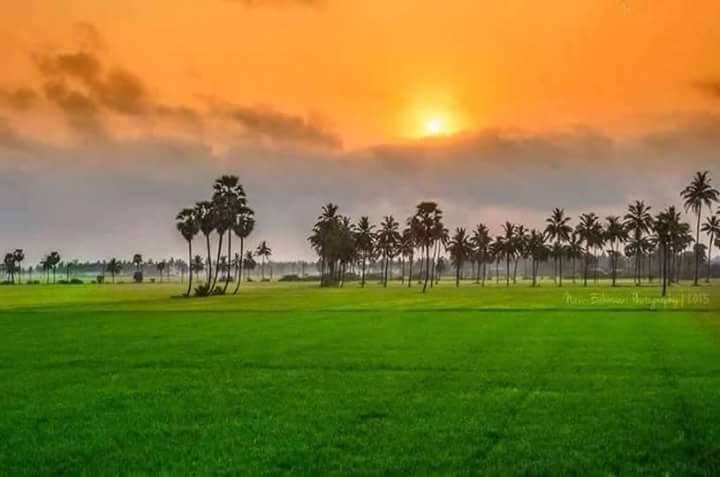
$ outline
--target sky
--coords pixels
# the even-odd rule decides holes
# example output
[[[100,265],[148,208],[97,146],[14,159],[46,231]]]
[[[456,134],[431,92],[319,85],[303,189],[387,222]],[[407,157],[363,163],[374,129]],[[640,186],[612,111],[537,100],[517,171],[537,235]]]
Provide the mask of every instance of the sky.
[[[184,255],[184,244],[173,226],[176,211],[210,195],[212,180],[225,172],[239,175],[257,215],[257,228],[250,241],[268,240],[276,259],[312,258],[306,238],[322,204],[332,201],[353,218],[366,214],[377,222],[387,213],[404,220],[420,200],[438,200],[450,227],[487,223],[496,231],[506,219],[539,227],[553,207],[563,207],[573,216],[585,211],[622,215],[629,200],[646,199],[656,210],[679,201],[679,192],[696,170],[707,170],[720,182],[720,2],[713,0],[506,0],[500,1],[354,0],[103,0],[0,0],[0,245],[2,251],[24,248],[30,262],[55,249],[68,258],[128,257],[137,251],[156,258]]]

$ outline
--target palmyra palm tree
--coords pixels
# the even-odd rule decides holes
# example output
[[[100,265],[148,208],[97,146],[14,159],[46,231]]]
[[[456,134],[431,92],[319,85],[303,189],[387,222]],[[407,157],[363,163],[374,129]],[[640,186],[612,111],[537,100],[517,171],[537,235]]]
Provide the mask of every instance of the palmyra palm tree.
[[[555,208],[552,212],[551,216],[547,219],[546,233],[549,239],[554,241],[557,250],[559,250],[559,246],[568,241],[572,229],[569,224],[570,218],[565,216],[564,209]],[[559,271],[559,286],[562,287],[562,280],[563,276],[562,267],[562,253],[555,256],[556,263],[556,267]]]
[[[642,259],[644,254],[648,249],[649,244],[646,239],[646,235],[652,230],[652,224],[653,220],[650,213],[651,207],[647,206],[643,201],[638,201],[628,206],[628,211],[624,217],[624,224],[629,233],[630,249],[635,259],[634,274],[636,283],[639,287],[641,283],[642,277],[640,272]]]
[[[112,282],[114,285],[116,275],[120,273],[122,269],[122,265],[121,264],[116,258],[112,258],[107,264],[106,267],[107,271],[111,274]]]
[[[227,248],[226,263],[230,264],[232,257],[232,243],[233,227],[236,226],[238,214],[252,212],[247,209],[247,198],[243,188],[239,182],[239,178],[234,175],[223,175],[214,182],[213,187],[214,190],[212,198],[212,203],[216,213],[217,220],[215,229],[219,236],[218,249],[216,262],[219,262],[222,248],[223,238],[227,233]],[[219,267],[217,267],[211,288],[214,288],[219,275]],[[223,291],[225,293],[229,284],[230,274],[228,270]]]
[[[708,170],[703,172],[697,172],[690,184],[681,192],[681,196],[684,200],[685,211],[691,210],[697,215],[696,238],[696,244],[700,244],[700,230],[702,213],[704,206],[711,210],[713,203],[720,201],[720,191],[714,188],[710,185],[711,181]],[[694,286],[698,286],[699,272],[699,253],[695,253],[695,263]]]
[[[619,216],[608,216],[606,219],[607,225],[605,229],[605,237],[610,246],[610,259],[612,274],[612,286],[615,287],[617,274],[618,260],[620,252],[620,246],[626,241],[628,236],[627,231]]]
[[[261,280],[264,281],[265,279],[265,273],[264,273],[266,261],[271,257],[272,253],[272,248],[271,250],[264,239],[258,246],[255,253],[257,256],[261,257],[261,271],[262,269]]]
[[[373,255],[375,240],[375,226],[371,224],[367,216],[363,216],[354,227],[355,242],[361,263],[361,287],[364,288],[366,281],[366,268],[368,259]]]
[[[469,238],[464,228],[457,228],[448,244],[448,250],[450,254],[451,262],[455,268],[456,274],[456,287],[459,287],[461,276],[461,270],[466,260],[471,257],[473,248]]]
[[[387,288],[388,280],[388,273],[389,265],[395,255],[397,254],[401,240],[401,236],[399,232],[399,223],[391,216],[386,216],[381,223],[380,228],[377,234],[377,245],[382,254],[383,262],[383,286]]]
[[[207,288],[209,294],[211,284],[213,267],[212,262],[210,236],[216,227],[216,212],[211,202],[207,201],[202,201],[195,204],[195,216],[198,222],[200,231],[204,235],[206,243],[207,263]]]
[[[192,242],[194,238],[200,231],[200,224],[196,216],[196,209],[184,208],[186,209],[181,210],[176,217],[176,227],[182,236],[186,241],[188,245],[188,263],[192,263],[193,258],[192,247]],[[192,269],[189,274],[188,288],[185,295],[189,297],[192,289],[193,276]]]
[[[244,260],[242,260],[244,252],[244,247],[245,241],[253,231],[255,224],[254,212],[247,207],[244,207],[238,212],[237,219],[233,227],[233,233],[239,237],[240,241],[240,251],[238,255],[239,259],[235,261],[236,263],[236,285],[233,294],[235,295],[238,293],[244,270]]]
[[[703,224],[702,229],[703,232],[709,235],[708,251],[707,268],[706,279],[706,283],[710,283],[711,260],[712,258],[712,248],[714,241],[716,237],[720,236],[720,219],[718,215],[714,215],[707,218],[706,222]]]

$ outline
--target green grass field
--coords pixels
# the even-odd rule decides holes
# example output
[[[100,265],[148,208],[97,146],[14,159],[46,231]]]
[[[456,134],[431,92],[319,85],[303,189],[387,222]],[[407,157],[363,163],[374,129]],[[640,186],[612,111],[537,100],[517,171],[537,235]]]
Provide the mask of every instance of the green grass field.
[[[244,287],[239,296],[202,299],[170,298],[181,291],[180,285],[0,286],[0,472],[6,475],[45,474],[432,474],[719,475],[720,466],[720,287],[673,287],[670,302],[656,302],[658,288],[555,286],[546,281],[541,289],[482,287],[467,283],[458,289],[446,282],[426,295],[399,286],[319,290],[314,284],[255,284]]]

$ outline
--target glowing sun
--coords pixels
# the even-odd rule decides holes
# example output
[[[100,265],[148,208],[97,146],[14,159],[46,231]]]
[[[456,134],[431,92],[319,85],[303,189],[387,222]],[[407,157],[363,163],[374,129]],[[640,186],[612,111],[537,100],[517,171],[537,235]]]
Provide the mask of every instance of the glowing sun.
[[[432,136],[436,136],[441,134],[445,131],[444,122],[439,118],[435,117],[428,120],[425,125],[425,130],[426,134]]]

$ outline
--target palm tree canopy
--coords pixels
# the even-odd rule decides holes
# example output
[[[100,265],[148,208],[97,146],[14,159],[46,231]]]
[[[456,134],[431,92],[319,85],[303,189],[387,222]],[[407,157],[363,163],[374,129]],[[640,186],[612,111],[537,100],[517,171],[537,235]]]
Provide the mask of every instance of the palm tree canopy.
[[[564,209],[555,208],[552,212],[551,216],[547,219],[546,233],[550,239],[559,242],[566,242],[569,238],[569,236],[572,231],[572,227],[569,224],[571,218],[565,215]]]
[[[697,172],[690,184],[681,192],[681,196],[684,200],[685,211],[692,210],[695,214],[699,214],[704,206],[710,208],[714,202],[720,201],[720,191],[712,187],[708,171],[703,172]]]

